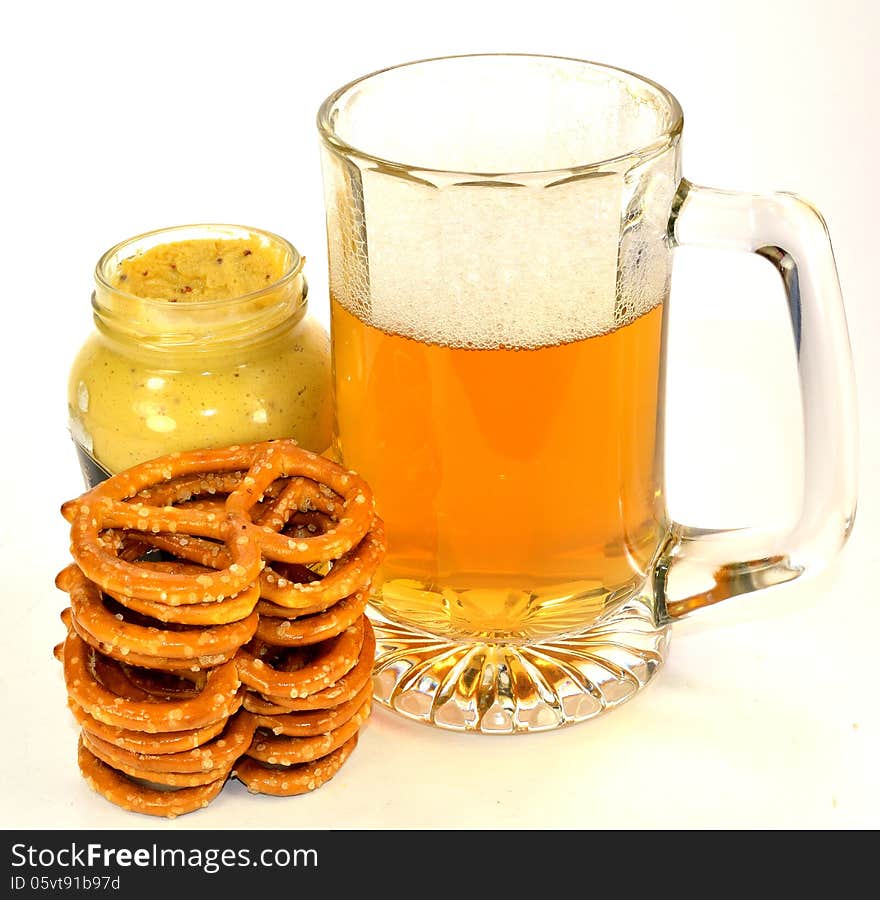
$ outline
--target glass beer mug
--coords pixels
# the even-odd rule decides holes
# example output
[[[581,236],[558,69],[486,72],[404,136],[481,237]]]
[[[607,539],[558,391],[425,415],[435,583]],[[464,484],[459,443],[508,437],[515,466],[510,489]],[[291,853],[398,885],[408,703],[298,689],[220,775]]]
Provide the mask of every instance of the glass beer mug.
[[[855,402],[848,336],[833,255],[822,218],[810,205],[790,194],[750,195],[697,187],[681,177],[682,109],[667,90],[632,73],[579,60],[525,55],[477,55],[421,61],[388,69],[351,82],[327,98],[319,112],[327,218],[337,456],[369,479],[388,532],[389,551],[369,609],[378,637],[375,682],[377,699],[410,718],[455,730],[503,733],[544,730],[591,718],[629,699],[655,675],[666,656],[671,622],[694,610],[738,594],[782,583],[821,566],[839,550],[851,530],[856,502]],[[799,520],[790,533],[696,528],[670,521],[665,508],[663,477],[663,374],[672,249],[681,244],[741,249],[769,258],[782,275],[796,346],[805,421],[805,496]]]

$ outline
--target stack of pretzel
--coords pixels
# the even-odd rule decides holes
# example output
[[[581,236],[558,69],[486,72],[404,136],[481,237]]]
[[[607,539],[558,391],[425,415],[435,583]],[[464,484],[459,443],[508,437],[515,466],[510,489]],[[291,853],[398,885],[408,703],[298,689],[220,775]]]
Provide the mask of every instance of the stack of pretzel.
[[[334,775],[356,746],[359,729],[369,714],[375,638],[364,612],[372,579],[385,551],[384,531],[367,484],[358,475],[286,441],[174,454],[128,469],[61,507],[71,526],[71,563],[55,581],[69,595],[70,607],[61,615],[69,634],[55,652],[63,663],[69,706],[81,726],[79,766],[88,783],[109,800],[125,808],[155,815],[175,816],[206,806],[233,775],[252,792],[288,796],[315,789]]]

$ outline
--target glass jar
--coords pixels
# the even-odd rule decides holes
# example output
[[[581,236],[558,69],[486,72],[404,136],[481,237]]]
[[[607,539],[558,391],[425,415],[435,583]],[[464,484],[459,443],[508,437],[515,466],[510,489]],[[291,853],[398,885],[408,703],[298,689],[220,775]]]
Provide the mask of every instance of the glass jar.
[[[330,445],[332,420],[329,337],[322,324],[307,314],[307,283],[303,273],[304,259],[286,239],[262,230],[229,225],[190,225],[158,230],[122,242],[103,255],[96,266],[92,304],[96,328],[73,361],[68,384],[69,421],[86,482],[90,485],[133,464],[170,452],[292,436],[305,448],[321,453]],[[208,250],[216,246],[216,272],[198,274],[199,261],[186,274],[199,283],[218,276],[222,262],[243,264],[225,253],[249,256],[248,246],[273,255],[274,272],[265,274],[265,286],[223,297],[223,281],[208,299],[163,296],[154,297],[126,291],[126,275],[119,273],[159,246],[202,241],[183,246]],[[177,266],[171,262],[169,274],[176,276]],[[188,284],[177,289],[192,292]]]

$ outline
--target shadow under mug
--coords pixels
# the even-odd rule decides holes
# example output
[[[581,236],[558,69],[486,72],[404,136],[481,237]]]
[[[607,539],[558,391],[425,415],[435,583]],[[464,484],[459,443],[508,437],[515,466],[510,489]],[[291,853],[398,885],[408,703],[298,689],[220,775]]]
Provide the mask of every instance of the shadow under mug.
[[[337,457],[369,480],[388,531],[389,550],[369,608],[378,639],[375,679],[377,699],[410,718],[453,730],[504,733],[544,730],[591,718],[627,700],[650,680],[665,659],[671,623],[693,610],[816,570],[837,553],[851,530],[856,502],[856,423],[852,364],[836,268],[823,220],[812,206],[790,194],[749,195],[695,186],[680,176],[682,113],[676,98],[655,83],[616,68],[568,58],[492,54],[424,60],[370,74],[335,91],[319,110],[328,236]],[[696,528],[669,521],[663,489],[663,374],[672,250],[682,244],[740,249],[768,258],[782,275],[797,352],[805,427],[805,494],[800,519],[790,533]]]

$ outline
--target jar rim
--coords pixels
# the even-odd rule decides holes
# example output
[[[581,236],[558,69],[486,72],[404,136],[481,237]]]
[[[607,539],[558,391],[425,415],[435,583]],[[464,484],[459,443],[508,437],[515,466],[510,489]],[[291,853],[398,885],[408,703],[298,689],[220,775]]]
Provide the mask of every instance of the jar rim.
[[[185,225],[167,226],[142,233],[119,242],[102,254],[95,267],[94,277],[98,288],[125,300],[135,301],[148,309],[162,310],[177,309],[222,310],[246,301],[255,300],[284,288],[298,277],[303,271],[305,259],[291,242],[274,232],[259,228],[231,223],[194,223]],[[185,240],[188,234],[192,239],[218,237],[225,239],[256,236],[280,246],[289,256],[290,263],[283,274],[277,279],[255,291],[217,299],[188,301],[184,305],[169,304],[167,300],[130,293],[111,283],[110,264],[128,247],[143,243],[148,245],[146,249],[176,240]],[[304,295],[299,303],[306,302]]]

